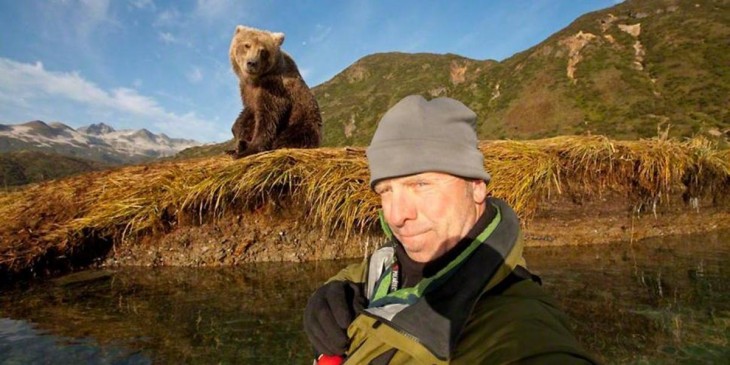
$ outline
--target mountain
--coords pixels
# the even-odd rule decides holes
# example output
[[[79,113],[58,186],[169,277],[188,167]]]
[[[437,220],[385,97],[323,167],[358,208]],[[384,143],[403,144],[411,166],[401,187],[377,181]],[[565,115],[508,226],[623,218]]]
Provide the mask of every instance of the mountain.
[[[0,153],[0,189],[64,177],[80,173],[98,170],[110,167],[109,166],[99,162],[64,156],[58,154],[35,151],[18,151],[14,152]]]
[[[457,55],[386,53],[370,55],[359,60],[328,81],[312,89],[322,110],[324,125],[324,146],[366,145],[385,111],[406,95],[420,94],[426,97],[449,96],[462,101],[478,114],[478,132],[481,139],[529,139],[571,134],[601,134],[620,139],[632,139],[655,136],[660,129],[672,136],[686,136],[702,133],[727,139],[730,134],[730,12],[730,0],[628,0],[613,7],[583,15],[568,26],[537,45],[502,61],[468,59]]]
[[[37,120],[17,125],[6,125],[0,124],[0,152],[8,152],[25,150],[52,153],[111,164],[123,164],[140,162],[157,158],[171,156],[184,149],[201,144],[193,140],[171,138],[163,134],[157,135],[145,129],[137,130],[116,130],[112,127],[103,123],[95,124],[74,129],[62,123],[56,122],[48,124]]]
[[[78,128],[77,131],[90,135],[101,135],[110,133],[115,132],[114,128],[110,126],[103,123],[96,124],[92,124],[88,126]]]

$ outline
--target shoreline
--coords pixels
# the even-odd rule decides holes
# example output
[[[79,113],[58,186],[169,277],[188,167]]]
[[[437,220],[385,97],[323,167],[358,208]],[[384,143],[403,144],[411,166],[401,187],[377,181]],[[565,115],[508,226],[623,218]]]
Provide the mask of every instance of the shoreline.
[[[206,267],[227,266],[256,262],[296,262],[361,258],[385,242],[384,235],[378,231],[353,234],[348,237],[341,233],[331,235],[312,229],[301,223],[303,218],[296,214],[269,209],[264,213],[227,216],[213,221],[191,226],[182,226],[164,235],[146,236],[136,241],[123,244],[111,250],[104,260],[98,263],[103,267],[144,266],[151,267],[164,266]],[[616,204],[615,200],[603,199],[603,201],[565,207],[562,202],[553,202],[547,209],[539,210],[535,216],[522,225],[525,247],[596,245],[608,244],[624,241],[638,241],[645,238],[706,232],[730,228],[730,210],[715,206],[704,206],[695,211],[679,203],[659,207],[655,217],[652,211],[634,215],[626,204]]]

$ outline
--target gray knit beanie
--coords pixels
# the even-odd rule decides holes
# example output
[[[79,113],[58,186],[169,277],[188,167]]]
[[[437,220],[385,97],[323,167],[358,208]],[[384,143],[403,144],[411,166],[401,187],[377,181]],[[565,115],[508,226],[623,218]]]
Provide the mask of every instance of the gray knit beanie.
[[[371,175],[370,182],[371,189],[381,179],[405,176],[425,172],[442,172],[461,177],[485,180],[489,182],[490,176],[484,169],[483,155],[477,146],[476,125],[476,114],[462,103],[454,99],[443,97],[428,101],[419,95],[412,95],[404,98],[384,114],[379,123],[370,145],[366,151]]]

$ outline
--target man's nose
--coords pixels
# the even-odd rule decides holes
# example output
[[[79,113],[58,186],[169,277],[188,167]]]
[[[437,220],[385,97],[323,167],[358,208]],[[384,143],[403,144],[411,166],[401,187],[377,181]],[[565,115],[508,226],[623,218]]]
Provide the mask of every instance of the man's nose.
[[[411,197],[409,197],[407,192],[400,190],[394,190],[392,193],[392,197],[390,207],[390,214],[389,224],[398,227],[402,227],[408,220],[416,219],[416,212],[415,205]]]

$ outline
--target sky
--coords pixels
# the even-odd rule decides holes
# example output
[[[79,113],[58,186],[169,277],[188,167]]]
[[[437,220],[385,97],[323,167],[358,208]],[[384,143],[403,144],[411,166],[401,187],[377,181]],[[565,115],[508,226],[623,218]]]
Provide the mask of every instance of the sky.
[[[238,80],[231,69],[228,52],[236,25],[244,25],[286,34],[283,49],[293,57],[308,85],[314,87],[330,79],[364,56],[379,52],[451,53],[478,60],[502,60],[539,43],[583,14],[615,5],[621,0],[507,0],[475,1],[302,0],[298,1],[258,0],[0,0],[0,124],[18,124],[33,120],[58,121],[75,128],[102,122],[119,129],[146,129],[172,137],[192,139],[206,143],[226,141],[232,137],[230,129],[242,106],[238,90]]]

